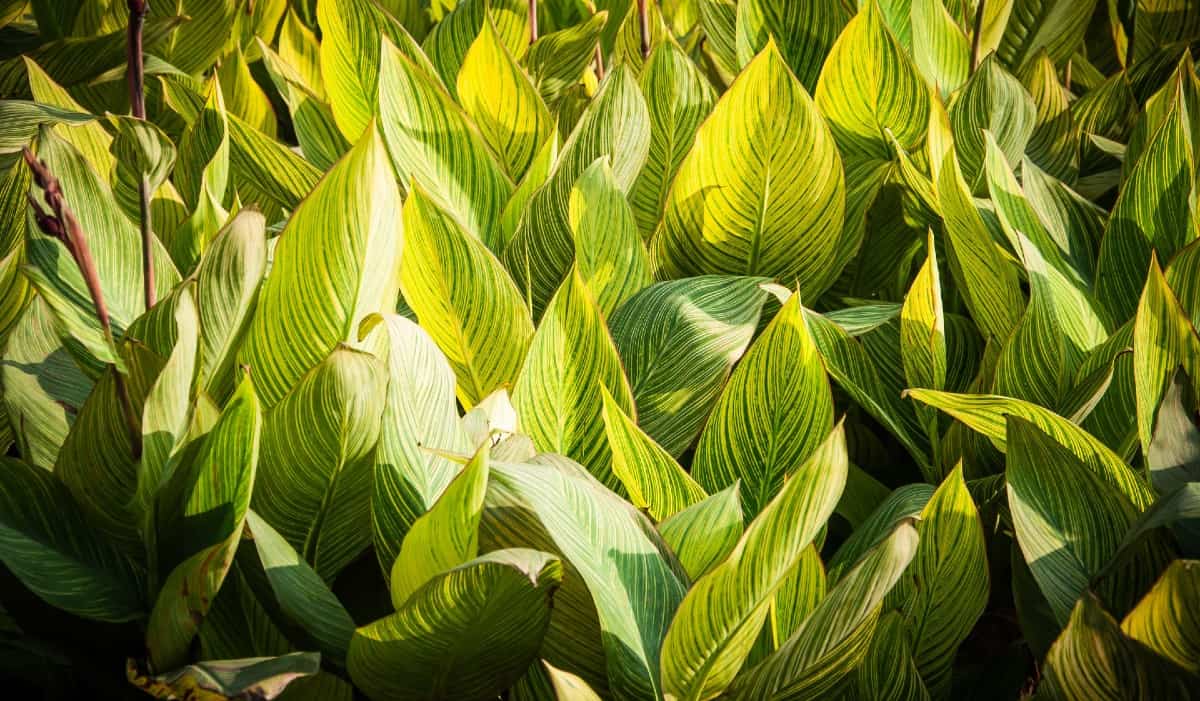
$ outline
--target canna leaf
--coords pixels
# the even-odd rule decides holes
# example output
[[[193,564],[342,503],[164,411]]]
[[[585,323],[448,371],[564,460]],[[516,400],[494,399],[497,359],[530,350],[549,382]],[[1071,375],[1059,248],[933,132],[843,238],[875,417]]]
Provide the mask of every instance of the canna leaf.
[[[745,69],[760,52],[773,42],[778,45],[786,64],[808,92],[815,90],[822,66],[840,33],[851,19],[845,4],[834,0],[817,0],[805,3],[792,3],[785,0],[750,0],[737,3],[735,44],[736,48],[737,68]]]
[[[624,193],[620,188],[607,161],[602,158],[587,168],[576,182],[569,199],[568,218],[575,245],[576,267],[606,318],[637,292],[650,284],[651,280],[646,251]]]
[[[659,524],[659,532],[678,558],[691,580],[696,581],[726,559],[742,538],[745,528],[738,486],[735,484],[676,513]]]

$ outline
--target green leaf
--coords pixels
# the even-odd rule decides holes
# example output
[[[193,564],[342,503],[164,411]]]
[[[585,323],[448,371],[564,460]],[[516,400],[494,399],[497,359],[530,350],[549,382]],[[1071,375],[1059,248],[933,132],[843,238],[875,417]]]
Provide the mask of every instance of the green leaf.
[[[527,70],[543,99],[553,110],[569,88],[576,85],[593,59],[594,51],[608,16],[605,10],[592,15],[585,21],[539,37],[529,48],[524,60]]]
[[[272,699],[278,697],[292,683],[319,673],[321,655],[310,652],[295,652],[275,657],[261,657],[231,660],[219,660],[199,662],[153,677],[148,677],[138,671],[132,659],[127,669],[127,676],[133,685],[159,699],[193,698],[199,701],[224,701],[241,698]]]
[[[470,234],[460,222],[419,185],[414,185],[402,210],[407,236],[402,257],[401,280],[405,299],[449,361],[457,377],[457,394],[467,410],[499,387],[512,384],[516,379],[534,331],[532,321],[516,287],[501,264],[483,243]]]
[[[955,145],[963,175],[973,191],[982,189],[984,159],[986,147],[983,130],[991,133],[1010,164],[1016,164],[1030,139],[1037,122],[1036,104],[1019,81],[1006,71],[994,55],[986,57],[949,106],[949,114]]]
[[[1039,51],[1026,65],[1020,76],[1023,84],[1033,99],[1037,109],[1036,123],[1025,152],[1037,166],[1057,178],[1073,182],[1079,171],[1079,137],[1071,116],[1068,91],[1059,83],[1054,63],[1046,53]],[[1089,3],[1060,2],[1057,4],[1078,7]]]
[[[277,403],[304,374],[323,360],[338,343],[353,342],[360,322],[369,314],[393,309],[399,288],[400,228],[399,195],[379,133],[372,127],[348,155],[335,166],[292,215],[276,247],[271,271],[260,292],[257,308],[239,355],[240,362],[249,365],[261,400],[267,408]]]
[[[224,400],[233,390],[237,352],[255,311],[260,285],[267,268],[267,246],[264,217],[259,213],[243,209],[230,219],[222,230],[215,235],[197,269],[195,290],[201,328],[200,386],[218,401]]]
[[[356,685],[373,699],[491,699],[513,684],[536,658],[550,619],[553,595],[563,578],[563,565],[553,556],[533,550],[513,549],[491,552],[438,576],[416,592],[398,612],[357,630],[351,642],[348,662],[350,674]]]
[[[1077,600],[1086,592],[1090,583],[1117,550],[1123,536],[1136,519],[1139,510],[1129,499],[1062,446],[1023,419],[1010,416],[1008,424],[1009,455],[1006,473],[1009,501],[1018,542],[1034,577],[1061,625],[1066,625]],[[1138,561],[1107,578],[1102,585],[1103,596],[1112,605],[1121,610],[1128,609],[1157,574],[1156,566],[1163,557],[1161,544],[1153,543],[1147,545]],[[1080,493],[1089,494],[1087,501],[1077,498]]]
[[[711,111],[716,99],[712,86],[687,55],[670,41],[662,41],[651,53],[639,80],[650,118],[650,145],[647,157],[630,194],[630,202],[643,238],[650,238],[662,218],[671,182],[692,145],[699,126]],[[631,10],[629,17],[633,18],[636,13]]]
[[[1053,65],[1063,65],[1080,46],[1096,5],[1096,0],[1014,0],[1011,14],[997,50],[998,57],[1018,73],[1038,60],[1038,54],[1043,52]]]
[[[612,470],[630,496],[630,501],[637,507],[646,511],[657,521],[661,522],[706,498],[707,494],[703,490],[667,451],[657,444],[630,419],[607,390],[602,389],[604,426],[612,456]]]
[[[1098,296],[1117,321],[1132,317],[1136,308],[1135,300],[1142,289],[1154,254],[1160,260],[1168,260],[1181,248],[1200,236],[1194,216],[1191,195],[1195,178],[1186,107],[1181,98],[1166,117],[1162,126],[1148,144],[1122,186],[1101,243],[1096,284]]]
[[[1019,312],[1024,306],[1016,275],[1004,259],[977,209],[955,153],[953,149],[946,154],[937,183],[936,191],[944,214],[948,259],[954,280],[967,308],[980,327],[981,332],[1000,341],[1007,339],[1020,318]]]
[[[232,563],[250,501],[258,459],[261,416],[251,381],[244,378],[203,443],[193,463],[177,469],[184,488],[178,503],[163,503],[172,528],[157,535],[159,546],[172,546],[182,560],[171,572],[158,595],[147,624],[147,644],[152,670],[174,670],[188,662],[191,644]]]
[[[866,700],[917,701],[928,701],[931,697],[912,659],[911,646],[903,619],[899,613],[892,611],[885,613],[880,617],[864,662],[857,672],[857,698]]]
[[[330,106],[320,98],[317,89],[309,86],[309,82],[320,78],[319,67],[304,66],[301,58],[293,56],[293,60],[301,61],[301,65],[290,64],[260,40],[257,46],[263,57],[263,62],[277,91],[287,106],[300,148],[305,158],[322,170],[328,170],[349,148],[349,144],[336,126]],[[298,71],[316,68],[318,75],[305,77]],[[284,44],[281,38],[281,53]],[[281,37],[287,35],[286,29]]]
[[[432,450],[461,454],[469,452],[469,443],[464,431],[460,429],[454,391],[455,381],[452,369],[427,332],[415,323],[396,314],[383,317],[369,317],[366,324],[379,324],[387,343],[386,365],[388,376],[384,413],[376,456],[371,511],[376,555],[385,578],[389,577],[404,536],[418,518],[429,510],[460,467]]]
[[[1131,698],[1191,698],[1195,680],[1181,669],[1123,634],[1117,623],[1103,608],[1098,598],[1088,593],[1072,609],[1068,625],[1052,646],[1046,660],[1043,687],[1056,698],[1074,698],[1112,701]]]
[[[575,244],[575,257],[578,270],[606,318],[631,297],[651,282],[646,250],[624,193],[616,181],[607,159],[602,157],[588,167],[578,179],[569,196],[568,217]]]
[[[875,1],[870,0],[846,26],[831,49],[815,91],[816,102],[843,154],[848,158],[876,158],[889,161],[891,154],[888,130],[904,149],[911,150],[923,139],[928,123],[928,89],[904,49],[889,30]]]
[[[786,64],[807,91],[814,91],[824,62],[839,35],[852,18],[845,4],[836,0],[816,0],[812,2],[796,3],[785,0],[748,0],[737,4],[735,37],[737,65],[731,67],[744,69],[772,41],[779,46]]]
[[[398,610],[402,610],[413,593],[442,573],[464,564],[478,555],[478,529],[488,482],[490,443],[485,442],[461,471],[449,484],[431,509],[415,521],[405,537],[391,571],[390,588],[393,606]]]
[[[763,278],[720,276],[702,276],[658,283],[635,294],[610,317],[609,324],[627,374],[638,411],[638,426],[672,455],[678,457],[692,444],[717,400],[733,366],[748,347],[756,329],[766,294],[760,287]]]
[[[1194,560],[1176,560],[1170,564],[1154,586],[1120,624],[1124,633],[1193,675],[1200,673],[1200,625],[1193,599],[1200,581],[1200,563]]]
[[[554,121],[531,80],[517,63],[514,53],[504,41],[491,20],[486,20],[474,42],[463,58],[456,80],[446,84],[456,84],[458,98],[467,114],[478,126],[483,138],[513,181],[520,181],[545,143],[556,136]],[[485,3],[472,2],[474,7]],[[522,36],[519,45],[524,46]]]
[[[670,546],[691,580],[697,580],[727,558],[741,539],[745,528],[738,485],[736,484],[693,504],[662,521],[658,528],[665,542]]]
[[[460,75],[475,42],[491,28],[494,33],[493,37],[511,56],[519,57],[524,53],[529,41],[528,8],[519,0],[461,0],[435,25],[423,43],[423,48],[441,79],[456,99],[462,96],[455,92],[456,78]],[[493,71],[487,80],[496,81],[496,75]]]
[[[289,626],[301,628],[327,661],[344,666],[355,625],[353,620],[326,584],[279,533],[253,511],[247,511],[245,522],[248,534],[253,539],[255,562],[249,567],[243,554],[238,556],[239,567],[253,587],[259,573],[271,595],[263,598],[269,614],[274,610]]]
[[[788,69],[773,42],[749,64],[698,130],[694,145],[680,166],[669,193],[663,223],[651,244],[658,277],[676,278],[709,273],[719,273],[772,276],[789,286],[797,284],[804,299],[815,299],[837,276],[845,262],[840,253],[846,193],[840,155],[814,103]],[[775,117],[767,123],[754,116],[768,112]]]
[[[909,386],[943,390],[946,383],[947,352],[944,314],[939,271],[934,234],[930,230],[927,241],[927,257],[905,298],[900,318],[900,331],[901,351],[905,378]],[[932,445],[937,445],[939,440],[936,411],[926,408],[919,411]]]
[[[650,139],[650,125],[645,102],[631,72],[627,68],[619,67],[608,75],[562,148],[546,183],[531,198],[513,238],[504,251],[503,259],[533,310],[535,318],[540,316],[557,288],[567,278],[579,244],[573,237],[571,209],[572,193],[576,184],[597,159],[608,157],[612,173],[612,182],[622,196],[629,192],[646,157]]]
[[[911,22],[913,35],[921,38],[912,45],[913,61],[928,83],[936,87],[942,98],[946,99],[967,81],[970,71],[970,47],[967,36],[940,0],[912,0],[911,11]]]
[[[944,411],[986,437],[1001,451],[1009,450],[1006,439],[1006,423],[1009,417],[1017,417],[1030,423],[1084,464],[1105,483],[1130,500],[1139,513],[1155,500],[1149,487],[1123,460],[1093,436],[1066,419],[1044,408],[1021,400],[993,395],[974,395],[913,389],[906,392],[909,397]]]
[[[777,494],[750,523],[731,556],[695,583],[675,614],[663,646],[662,674],[665,690],[677,698],[696,699],[716,697],[729,686],[749,654],[775,595],[818,531],[832,513],[845,482],[847,467],[844,435],[840,425],[828,434],[807,460],[799,466]]]
[[[851,534],[829,560],[827,569],[830,583],[839,581],[872,548],[879,544],[905,520],[918,520],[937,490],[933,486],[925,483],[915,483],[899,487],[886,496],[871,513]]]
[[[682,576],[664,556],[665,547],[648,519],[621,498],[604,488],[580,466],[559,456],[541,455],[528,465],[494,463],[481,531],[481,547],[535,547],[560,554],[569,571],[554,599],[554,614],[541,653],[551,663],[584,678],[599,693],[621,699],[656,698],[662,694],[659,679],[659,653],[669,620],[686,591]]]
[[[1145,461],[1151,483],[1159,494],[1165,495],[1191,483],[1200,483],[1200,429],[1197,425],[1197,409],[1190,378],[1181,370],[1176,370],[1158,408],[1153,434],[1145,455]]]
[[[578,272],[573,272],[550,303],[533,340],[513,392],[513,404],[519,414],[521,428],[541,451],[561,453],[584,465],[610,489],[619,484],[611,469],[611,452],[604,436],[602,388],[608,391],[622,411],[633,413],[633,397],[616,349],[605,325],[602,313]]]
[[[379,123],[396,172],[405,188],[410,190],[419,185],[442,201],[451,213],[458,217],[470,233],[494,251],[499,251],[501,213],[513,190],[513,185],[491,154],[484,138],[463,109],[456,104],[438,81],[402,50],[384,40],[379,78]]]
[[[216,73],[220,80],[225,94],[226,104],[230,114],[238,116],[250,126],[273,139],[276,138],[277,118],[267,95],[254,79],[240,48],[236,48],[224,57]]]
[[[54,474],[17,460],[0,457],[0,543],[0,560],[28,588],[47,603],[76,615],[95,620],[113,622],[129,621],[143,616],[141,576],[131,562],[85,521],[75,500]]]
[[[740,480],[744,507],[748,520],[758,514],[794,470],[822,444],[833,427],[833,403],[829,385],[818,351],[808,330],[798,295],[792,295],[736,368],[711,415],[697,447],[693,471],[696,480],[711,494]]]
[[[180,14],[192,18],[175,31],[159,49],[164,59],[184,72],[193,75],[206,72],[224,54],[234,28],[239,8],[235,0],[176,0],[174,9]]]
[[[862,660],[867,653],[883,599],[904,572],[917,551],[918,535],[911,521],[905,519],[884,540],[865,554],[855,567],[835,586],[787,642],[761,662],[740,676],[730,691],[730,697],[737,699],[825,699]]]
[[[282,535],[324,579],[330,582],[340,569],[357,557],[370,541],[369,514],[375,449],[385,402],[386,373],[374,356],[340,346],[307,374],[266,414],[259,472],[253,503],[255,510]]]
[[[985,536],[980,516],[964,481],[961,463],[946,479],[921,511],[917,525],[920,541],[909,571],[890,597],[902,603],[901,612],[913,632],[910,637],[912,658],[924,684],[933,696],[945,697],[950,690],[952,669],[958,649],[983,613],[989,597],[989,577]]]

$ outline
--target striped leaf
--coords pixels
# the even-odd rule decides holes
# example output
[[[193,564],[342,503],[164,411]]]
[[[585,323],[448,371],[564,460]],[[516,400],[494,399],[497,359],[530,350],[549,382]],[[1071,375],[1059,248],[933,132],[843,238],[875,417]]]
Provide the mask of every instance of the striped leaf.
[[[933,234],[930,230],[927,240],[927,257],[905,298],[900,319],[900,343],[905,378],[909,386],[943,390],[946,383],[947,354],[944,316],[939,270]],[[917,411],[922,417],[931,445],[937,445],[939,440],[936,411],[926,408]]]
[[[264,216],[254,211],[242,210],[232,217],[223,229],[217,233],[197,269],[195,293],[198,307],[201,333],[201,348],[199,378],[200,386],[219,403],[233,391],[237,351],[255,311],[261,281],[266,273],[267,247]]]
[[[1189,699],[1194,697],[1194,678],[1175,665],[1123,634],[1119,625],[1104,608],[1096,596],[1087,593],[1073,608],[1068,624],[1047,655],[1042,687],[1056,698],[1082,698],[1109,701],[1133,698],[1168,698]]]
[[[513,182],[520,181],[545,143],[556,134],[554,121],[532,82],[516,61],[515,54],[501,36],[492,21],[484,21],[480,32],[463,59],[456,81],[458,99]],[[525,36],[517,43],[523,47]],[[480,6],[482,2],[472,2],[472,6]]]
[[[571,567],[554,599],[554,616],[541,653],[549,662],[584,678],[598,693],[618,699],[658,698],[662,693],[659,678],[659,653],[668,623],[686,590],[681,576],[663,556],[665,548],[648,519],[621,498],[599,485],[581,466],[558,456],[540,455],[530,465],[494,464],[481,531],[481,547],[539,547],[559,554]]]
[[[779,47],[788,67],[808,92],[814,91],[824,62],[839,35],[851,18],[845,4],[835,0],[816,0],[812,2],[796,3],[783,0],[748,0],[737,3],[735,45],[738,65],[733,67],[743,69],[773,40]]]
[[[102,179],[108,181],[116,164],[110,150],[114,139],[98,121],[75,121],[67,113],[54,120],[61,122],[52,128],[54,134],[76,148]],[[29,89],[35,101],[44,108],[52,107],[78,114],[90,111],[75,100],[67,90],[57,83],[33,60],[26,58],[25,65],[28,76]],[[23,145],[36,135],[34,131],[26,135]]]
[[[259,473],[253,500],[254,510],[283,536],[326,581],[331,581],[340,569],[357,557],[370,541],[369,515],[374,457],[385,400],[386,375],[379,361],[366,353],[340,347],[304,376],[286,396],[265,414]]]
[[[282,626],[303,631],[303,643],[320,651],[326,661],[340,666],[344,665],[351,638],[355,627],[353,620],[326,584],[275,529],[250,509],[246,514],[246,528],[254,544],[252,552],[243,547],[238,556],[238,567],[248,585],[273,621]]]
[[[192,642],[232,564],[250,501],[257,466],[262,419],[251,381],[244,377],[211,431],[205,436],[199,453],[191,464],[176,468],[177,476],[168,490],[179,484],[182,498],[178,502],[168,499],[161,500],[171,527],[158,533],[158,544],[163,554],[170,553],[175,561],[182,559],[163,583],[147,623],[147,645],[152,669],[173,670],[187,663]],[[212,522],[200,525],[206,517]]]
[[[772,276],[791,286],[797,284],[802,297],[814,299],[833,282],[845,261],[838,258],[846,193],[838,150],[814,103],[788,69],[773,41],[748,65],[698,130],[692,149],[682,161],[668,196],[663,224],[651,243],[658,277],[671,278],[717,273]],[[765,112],[775,116],[767,123],[755,117]]]
[[[989,577],[985,537],[982,521],[964,481],[961,463],[945,480],[921,511],[916,525],[920,540],[912,565],[890,596],[890,600],[901,602],[900,611],[911,630],[912,658],[923,682],[933,696],[945,698],[950,691],[952,668],[958,648],[972,630],[983,612],[989,596]]]
[[[1018,542],[1033,575],[1060,624],[1066,626],[1077,601],[1117,549],[1124,534],[1134,522],[1139,511],[1135,504],[1088,466],[1032,424],[1018,417],[1009,417],[1007,433],[1009,449],[1006,474],[1009,503]],[[1161,543],[1148,543],[1136,561],[1103,580],[1101,591],[1104,599],[1118,610],[1127,610],[1154,580],[1164,557]],[[1086,502],[1078,498],[1079,493],[1089,494]]]
[[[1144,454],[1150,455],[1156,415],[1179,366],[1187,372],[1193,391],[1200,376],[1200,338],[1192,321],[1169,285],[1155,258],[1151,263],[1148,277],[1139,304],[1133,328],[1133,369],[1136,410],[1137,433]]]
[[[973,200],[955,152],[951,150],[945,157],[937,183],[936,191],[942,207],[947,245],[947,256],[954,280],[967,308],[985,336],[1001,341],[1007,339],[1020,318],[1019,310],[1025,307],[1015,272],[1008,266],[987,228]]]
[[[1192,212],[1191,193],[1194,186],[1194,167],[1186,106],[1180,97],[1125,180],[1112,211],[1100,248],[1097,277],[1097,295],[1118,322],[1133,316],[1137,306],[1135,302],[1146,281],[1146,271],[1150,269],[1152,256],[1165,261],[1200,235]]]
[[[889,161],[891,153],[887,130],[905,150],[911,150],[920,143],[927,128],[929,103],[926,86],[912,61],[888,28],[875,0],[868,1],[845,28],[830,51],[815,91],[815,99],[843,155],[849,158],[875,158]]]
[[[928,701],[931,696],[912,661],[910,646],[907,632],[900,614],[894,611],[884,613],[879,620],[864,662],[856,673],[858,699],[882,701]]]
[[[1059,83],[1054,63],[1044,51],[1038,51],[1019,74],[1023,84],[1033,98],[1037,111],[1036,123],[1025,152],[1038,167],[1056,177],[1066,181],[1074,181],[1079,171],[1079,138],[1070,111],[1068,91]],[[1058,4],[1078,6],[1089,3],[1063,3]]]
[[[319,66],[317,75],[305,77],[299,71],[310,67],[288,63],[260,40],[257,46],[263,57],[263,62],[277,91],[287,106],[300,148],[305,158],[323,171],[331,167],[349,148],[349,144],[336,126],[330,106],[319,97],[315,88],[309,87],[308,81],[319,80]]]
[[[740,676],[728,695],[736,699],[821,699],[834,692],[867,654],[882,602],[914,557],[918,544],[918,535],[910,520],[904,520],[883,541],[866,553],[858,563],[829,593],[787,642],[761,662]]]
[[[920,39],[912,44],[913,61],[927,82],[936,88],[944,100],[968,80],[970,65],[970,47],[967,36],[940,0],[912,0],[911,11],[912,34]]]
[[[460,467],[448,459],[423,448],[461,454],[469,451],[468,440],[460,428],[455,398],[455,381],[453,370],[428,333],[415,323],[398,315],[368,318],[366,325],[377,324],[380,332],[386,334],[386,365],[388,376],[384,413],[375,461],[371,511],[375,550],[383,575],[388,578],[404,537],[414,522],[431,508]]]
[[[706,498],[707,494],[703,490],[667,451],[657,444],[628,417],[608,391],[602,388],[604,427],[612,455],[612,471],[624,488],[634,506],[647,512],[657,522],[661,522]]]
[[[711,111],[716,99],[712,86],[687,55],[671,41],[662,41],[652,52],[640,77],[640,83],[650,118],[650,145],[646,161],[634,184],[629,197],[643,238],[651,237],[662,218],[671,182],[691,147],[699,126]]]
[[[240,697],[271,699],[280,695],[294,683],[296,688],[304,688],[303,682],[320,673],[320,654],[308,652],[294,652],[275,656],[198,662],[151,677],[142,674],[133,659],[129,660],[126,670],[127,681],[157,698],[176,698],[188,696],[203,699],[227,699]]]
[[[352,680],[372,699],[485,699],[494,697],[513,684],[536,658],[550,619],[553,594],[563,577],[563,565],[553,556],[533,550],[513,549],[492,552],[445,572],[414,593],[407,603],[394,614],[357,629],[350,643],[348,667]]]
[[[1041,51],[1055,65],[1063,65],[1080,46],[1096,5],[1096,0],[1015,0],[997,51],[1001,60],[1015,71],[1020,72],[1038,60],[1038,55]]]
[[[529,302],[535,317],[539,317],[563,280],[567,278],[576,255],[577,242],[573,240],[571,222],[571,194],[577,182],[597,159],[608,158],[615,187],[623,195],[628,193],[645,159],[650,139],[650,127],[645,102],[631,72],[626,68],[619,67],[608,75],[562,148],[545,185],[532,195],[513,238],[503,256],[506,265]]]
[[[577,269],[606,318],[637,292],[650,284],[651,280],[646,250],[624,193],[618,184],[606,158],[601,158],[589,166],[578,179],[569,196],[568,217],[575,245],[575,257]]]
[[[173,258],[186,270],[194,269],[207,245],[227,216],[223,203],[230,180],[230,143],[228,118],[222,87],[218,77],[214,77],[208,84],[206,97],[195,118],[181,137],[176,175],[181,195],[192,212],[166,239]]]
[[[744,508],[748,519],[758,514],[785,482],[785,477],[801,466],[825,440],[833,425],[833,405],[829,383],[816,347],[806,325],[798,293],[791,296],[735,369],[707,424],[697,447],[693,471],[696,480],[711,494],[740,480]]]
[[[81,617],[102,621],[117,622],[133,620],[142,616],[142,576],[129,559],[115,548],[85,520],[77,503],[56,476],[47,471],[10,458],[1,458],[0,467],[0,560],[27,588],[49,604]]]
[[[530,47],[524,58],[524,63],[543,100],[554,110],[566,91],[578,83],[594,56],[594,51],[608,17],[606,10],[591,15],[586,21],[541,36]]]
[[[208,70],[223,54],[234,28],[239,8],[236,0],[177,0],[171,3],[175,14],[204,20],[186,22],[169,37],[159,48],[164,59],[187,74],[199,74]]]
[[[393,309],[399,288],[400,209],[399,195],[381,138],[372,127],[292,214],[275,250],[271,272],[261,289],[256,311],[239,354],[240,362],[249,366],[261,400],[267,408],[280,401],[305,373],[324,360],[339,343],[355,341],[359,322],[369,314]]]
[[[914,483],[897,488],[887,495],[836,551],[828,563],[828,576],[831,584],[839,581],[871,549],[884,540],[903,522],[918,519],[929,504],[936,490],[933,486],[925,483]]]
[[[457,99],[463,97],[456,92],[456,80],[461,74],[474,44],[491,30],[495,30],[492,36],[512,57],[520,57],[525,51],[529,39],[528,10],[520,0],[462,0],[453,5],[453,9],[438,21],[423,42],[423,48],[444,84]],[[499,55],[494,55],[493,71],[502,66]],[[496,72],[489,74],[489,83],[497,80]]]
[[[720,276],[701,276],[654,284],[631,297],[609,320],[612,335],[621,356],[638,410],[638,426],[672,455],[678,457],[692,444],[719,396],[733,365],[747,349],[756,330],[766,293],[759,287],[764,278]]]
[[[379,78],[379,124],[396,172],[406,189],[420,186],[436,196],[477,237],[493,250],[498,250],[500,214],[513,190],[512,184],[492,155],[483,137],[463,109],[455,103],[440,82],[404,51],[384,40]]]
[[[572,272],[549,305],[533,340],[513,393],[513,404],[519,414],[521,430],[530,436],[540,451],[561,453],[580,463],[608,487],[615,489],[619,483],[611,469],[611,452],[604,436],[602,388],[608,391],[622,411],[633,414],[633,397],[616,349],[605,325],[602,313],[578,272]]]
[[[735,484],[680,511],[660,523],[658,528],[664,540],[674,553],[692,581],[698,580],[727,558],[742,538],[745,528],[738,486]]]
[[[499,387],[514,384],[533,334],[533,324],[516,288],[501,264],[481,242],[469,233],[461,223],[420,186],[415,185],[402,208],[407,239],[402,258],[401,279],[405,300],[416,313],[424,328],[446,355],[457,376],[457,395],[468,409]]]
[[[677,698],[700,699],[716,697],[729,687],[750,652],[777,590],[792,571],[821,526],[832,513],[845,482],[847,467],[844,435],[840,425],[831,431],[805,462],[797,468],[776,495],[751,522],[729,557],[695,583],[675,614],[663,645],[662,669],[664,689]]]
[[[380,77],[390,52],[383,46],[385,38],[430,76],[436,75],[432,66],[411,36],[374,0],[318,0],[317,17],[322,34],[319,59],[324,85],[336,124],[348,142],[357,143],[381,104],[379,97],[392,91],[380,90]]]
[[[216,74],[221,83],[229,113],[238,116],[253,128],[274,139],[276,135],[277,125],[277,118],[267,95],[251,75],[249,66],[240,48],[236,48],[224,57]]]
[[[478,555],[478,533],[488,479],[490,456],[490,443],[485,442],[461,471],[449,484],[429,511],[415,521],[405,537],[391,571],[390,590],[393,606],[400,611],[415,592],[442,573],[464,564]]]
[[[1194,560],[1176,560],[1170,564],[1154,586],[1120,624],[1124,633],[1193,675],[1200,673],[1200,623],[1192,599],[1200,582],[1200,563]]]
[[[954,98],[949,107],[949,114],[956,149],[963,174],[972,191],[982,190],[984,160],[986,148],[983,130],[991,133],[1010,164],[1016,164],[1030,139],[1037,122],[1037,110],[1032,98],[1018,80],[1006,71],[995,56],[991,55],[984,59],[977,70]]]
[[[1011,450],[1006,441],[1006,423],[1009,417],[1016,417],[1032,424],[1051,441],[1060,446],[1089,468],[1104,483],[1109,485],[1131,502],[1139,513],[1155,500],[1149,486],[1124,461],[1093,436],[1066,419],[1042,407],[1016,399],[994,395],[975,395],[912,389],[906,393],[911,398],[942,410],[987,438],[1001,451]]]

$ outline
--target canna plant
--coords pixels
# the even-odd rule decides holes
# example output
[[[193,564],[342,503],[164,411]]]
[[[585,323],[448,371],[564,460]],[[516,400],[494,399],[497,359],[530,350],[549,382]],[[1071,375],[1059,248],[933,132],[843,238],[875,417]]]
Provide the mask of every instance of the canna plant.
[[[0,0],[0,634],[5,685],[22,698],[315,699],[709,700],[1190,699],[1200,691],[1200,223],[1198,208],[1200,6],[1189,2],[1062,0],[158,0]]]

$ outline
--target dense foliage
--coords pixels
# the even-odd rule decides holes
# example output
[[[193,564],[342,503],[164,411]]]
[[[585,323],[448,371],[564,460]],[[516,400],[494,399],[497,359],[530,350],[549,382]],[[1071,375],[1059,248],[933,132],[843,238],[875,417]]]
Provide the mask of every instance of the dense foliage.
[[[1169,700],[1200,697],[1200,559],[1200,486],[1200,84],[1190,51],[1200,40],[1200,3],[1182,0],[200,0],[115,0],[0,0],[0,609],[0,671],[13,698],[313,699],[834,699],[871,701],[956,699]]]

